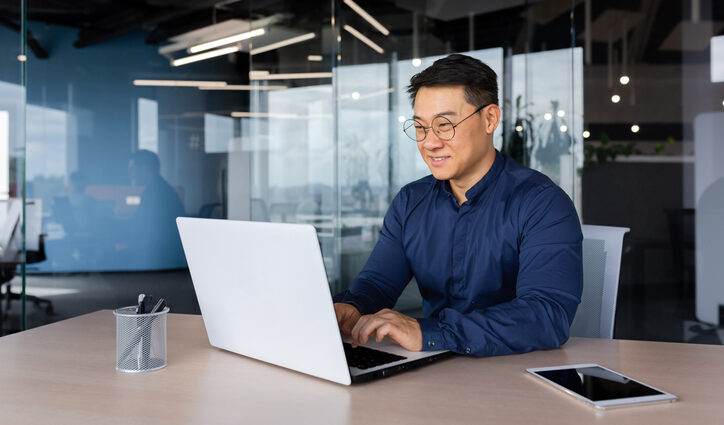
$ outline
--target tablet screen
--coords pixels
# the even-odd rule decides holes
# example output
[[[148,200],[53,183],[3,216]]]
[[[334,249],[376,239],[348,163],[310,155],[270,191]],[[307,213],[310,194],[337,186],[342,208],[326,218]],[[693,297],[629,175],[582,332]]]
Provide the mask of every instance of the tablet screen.
[[[593,401],[600,401],[645,396],[660,395],[664,393],[630,379],[624,376],[600,367],[584,367],[542,371],[533,372],[567,389]]]

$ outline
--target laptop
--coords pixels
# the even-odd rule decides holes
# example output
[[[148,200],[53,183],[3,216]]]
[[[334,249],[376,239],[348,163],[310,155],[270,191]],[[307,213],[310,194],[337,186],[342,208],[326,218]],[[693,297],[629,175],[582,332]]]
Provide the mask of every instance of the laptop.
[[[439,359],[451,353],[447,351],[411,352],[387,340],[377,343],[373,340],[364,347],[352,348],[340,335],[316,230],[312,225],[189,218],[178,218],[177,223],[193,283],[211,346],[344,385],[387,376]]]

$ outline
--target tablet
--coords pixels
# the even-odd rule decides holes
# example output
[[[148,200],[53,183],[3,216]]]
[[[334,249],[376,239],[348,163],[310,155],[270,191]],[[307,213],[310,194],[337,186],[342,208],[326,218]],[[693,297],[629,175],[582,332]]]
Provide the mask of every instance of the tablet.
[[[525,369],[531,374],[600,409],[663,402],[670,402],[679,399],[674,395],[642,383],[597,364],[578,364],[550,367],[533,368]]]

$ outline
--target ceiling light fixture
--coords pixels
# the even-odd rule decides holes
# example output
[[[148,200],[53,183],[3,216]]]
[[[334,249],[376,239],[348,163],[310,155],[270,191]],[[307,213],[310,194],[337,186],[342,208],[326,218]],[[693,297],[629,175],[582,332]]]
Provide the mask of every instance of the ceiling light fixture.
[[[148,86],[171,87],[214,87],[214,88],[227,86],[227,83],[223,81],[205,81],[183,80],[144,80],[138,79],[133,81],[133,86]]]
[[[309,60],[307,61],[318,62],[319,62],[323,60],[323,56],[321,55],[308,55],[307,59]]]
[[[234,43],[258,36],[263,35],[266,31],[262,28],[226,37],[192,46],[188,49],[189,53],[196,53],[218,47]]]
[[[257,48],[252,48],[249,55],[254,55],[277,49],[283,47],[301,42],[315,38],[316,34],[313,32],[294,37]]]
[[[240,51],[239,45],[230,47],[214,50],[178,59],[172,60],[171,65],[175,67],[216,57]]]
[[[630,81],[630,77],[626,75],[622,75],[619,80],[621,85],[627,85]]]
[[[564,133],[567,132],[568,128],[566,125],[561,125],[560,127],[560,131]]]
[[[565,111],[563,110],[558,110],[557,112],[557,116],[562,118],[563,117],[565,116]]]
[[[421,59],[417,58],[413,58],[412,61],[412,65],[415,67],[419,67],[422,63]]]
[[[344,29],[351,34],[361,41],[380,54],[384,54],[384,49],[362,34],[354,28],[348,25],[344,25]]]
[[[631,132],[636,133],[638,133],[640,129],[640,127],[636,124],[635,124],[631,126]]]
[[[198,86],[199,90],[220,90],[237,91],[268,90],[279,90],[288,88],[284,85],[228,85],[224,86]]]
[[[544,119],[547,121],[552,119],[552,114],[550,113],[545,113],[544,115]]]
[[[583,134],[583,137],[587,139],[588,138],[590,137],[590,132],[588,130],[584,130],[582,136]]]
[[[387,36],[390,34],[389,30],[381,24],[374,18],[352,0],[344,0],[344,3],[348,5],[352,9],[359,15],[384,35]]]
[[[249,75],[250,80],[254,81],[267,80],[297,79],[327,78],[332,78],[332,72],[299,73],[270,74],[268,72],[264,74],[254,74],[252,70]]]
[[[615,103],[619,103],[621,99],[621,97],[619,95],[615,94],[611,97],[611,102]]]

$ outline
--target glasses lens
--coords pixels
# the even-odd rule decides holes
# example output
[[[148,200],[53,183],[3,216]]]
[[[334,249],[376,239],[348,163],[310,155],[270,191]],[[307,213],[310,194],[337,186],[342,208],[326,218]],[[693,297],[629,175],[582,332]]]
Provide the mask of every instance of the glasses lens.
[[[454,134],[454,127],[451,121],[444,117],[436,117],[432,123],[432,128],[436,135],[440,138],[444,140],[449,140],[453,138]]]
[[[415,141],[422,141],[425,137],[425,130],[423,126],[419,123],[412,119],[408,119],[410,120],[405,121],[403,125],[403,130],[407,136],[411,139]]]

